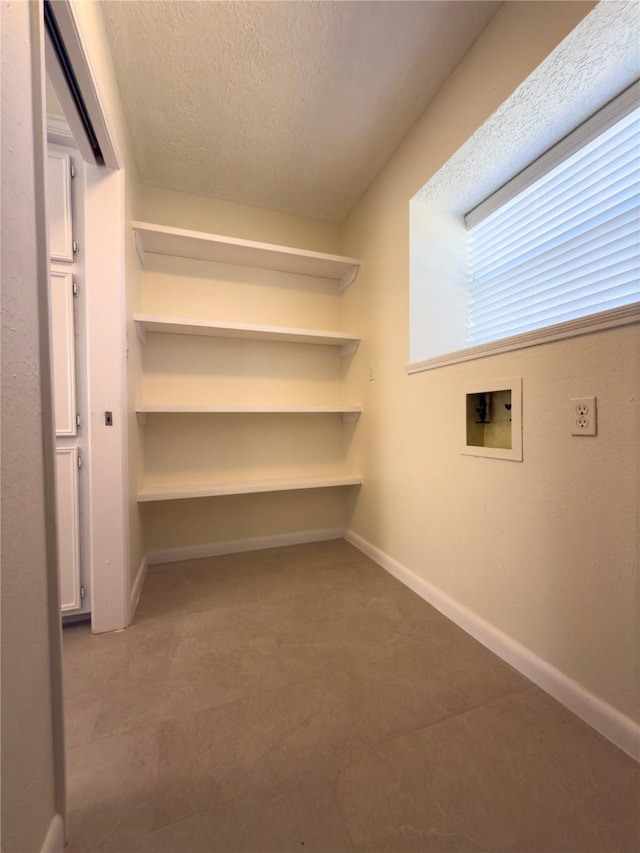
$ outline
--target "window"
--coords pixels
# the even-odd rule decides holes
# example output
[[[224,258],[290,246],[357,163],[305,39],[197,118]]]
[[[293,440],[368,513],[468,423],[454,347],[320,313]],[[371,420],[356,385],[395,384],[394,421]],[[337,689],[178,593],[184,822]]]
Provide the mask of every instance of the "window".
[[[510,212],[518,194],[531,199],[543,227],[549,198],[535,206],[533,185],[540,179],[540,192],[552,181],[554,170],[585,149],[585,157],[597,136],[615,132],[614,125],[629,116],[629,142],[636,161],[632,182],[637,192],[639,135],[638,116],[631,115],[640,103],[638,44],[640,22],[635,4],[601,2],[428,179],[409,201],[409,374],[611,328],[640,324],[638,245],[631,236],[638,231],[638,197],[636,191],[633,229],[625,237],[627,273],[611,269],[609,279],[632,273],[616,296],[623,300],[609,303],[593,290],[604,277],[593,267],[585,294],[577,294],[571,310],[553,301],[561,297],[546,290],[546,284],[525,276],[539,273],[552,288],[558,281],[562,259],[534,258],[542,267],[533,271],[534,257],[508,258],[516,273],[505,294],[484,292],[477,269],[471,282],[470,241],[491,225],[490,217],[503,207]],[[521,303],[501,306],[488,300],[507,294]],[[504,232],[502,225],[495,228],[487,245],[496,248]],[[570,257],[570,245],[566,265],[580,272],[578,253]],[[518,235],[506,234],[505,249],[512,248]],[[583,177],[590,180],[595,169],[586,165]],[[586,254],[581,261],[595,263],[595,254]],[[585,238],[583,248],[594,249],[593,240]],[[520,225],[531,222],[529,211],[520,219]],[[500,320],[492,330],[488,329],[488,320]],[[597,45],[598,62],[590,61]],[[570,209],[569,222],[577,219]],[[536,303],[531,297],[544,294]],[[581,315],[569,313],[579,307]],[[621,100],[610,101],[619,92]]]
[[[469,233],[470,267],[468,329],[467,346],[476,346],[636,303],[639,297],[640,249],[640,110],[636,83],[465,217]]]

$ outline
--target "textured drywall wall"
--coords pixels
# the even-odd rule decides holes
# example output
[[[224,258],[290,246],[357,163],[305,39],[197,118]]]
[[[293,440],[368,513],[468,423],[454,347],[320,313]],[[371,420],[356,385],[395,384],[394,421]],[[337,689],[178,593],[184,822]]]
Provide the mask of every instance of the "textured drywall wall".
[[[2,772],[2,850],[9,853],[40,850],[56,812],[62,811],[64,800],[64,762],[62,738],[59,613],[55,551],[55,519],[53,502],[45,503],[45,472],[52,473],[53,451],[52,405],[49,382],[42,376],[51,366],[41,359],[41,340],[47,352],[48,332],[46,325],[47,265],[44,244],[44,199],[37,201],[35,156],[41,157],[39,176],[43,176],[43,124],[32,115],[43,103],[32,82],[32,58],[37,69],[40,57],[39,30],[34,26],[32,43],[29,19],[39,13],[37,4],[2,3],[1,18],[2,88],[2,337],[1,512],[2,570],[1,574]],[[46,465],[43,442],[49,442]],[[51,672],[57,669],[57,689]]]
[[[342,220],[499,6],[496,2],[375,2],[235,3],[133,2],[112,2],[103,6],[126,110],[133,130],[140,173],[145,182],[275,209]]]
[[[345,321],[361,322],[364,339],[350,378],[367,411],[351,446],[352,462],[363,469],[364,483],[349,526],[360,535],[622,712],[637,720],[640,706],[639,671],[637,528],[639,344],[637,327],[628,327],[408,376],[404,370],[408,357],[409,198],[444,164],[593,7],[591,3],[524,3],[505,4],[346,222],[343,250],[364,260],[357,282],[345,294]],[[459,451],[464,388],[484,381],[516,376],[523,378],[524,461],[520,463],[463,456]],[[593,439],[571,437],[566,417],[568,398],[588,394],[599,396],[599,435]],[[367,382],[368,365],[375,363],[375,381]]]
[[[340,472],[357,424],[343,424],[340,415],[149,415],[143,430],[144,469],[140,483],[153,484],[224,482],[288,477],[332,476]],[[143,368],[138,397],[147,404],[305,406],[357,404],[346,399],[342,378],[354,359],[342,360],[334,347],[202,337],[149,334],[143,352]],[[150,255],[141,276],[141,307],[144,313],[231,322],[341,330],[343,303],[334,281],[271,271]],[[345,526],[349,495],[338,489],[327,489],[144,504],[143,511],[146,550],[152,550]],[[143,187],[141,218],[152,222],[323,251],[337,252],[339,235],[336,224],[157,188]]]

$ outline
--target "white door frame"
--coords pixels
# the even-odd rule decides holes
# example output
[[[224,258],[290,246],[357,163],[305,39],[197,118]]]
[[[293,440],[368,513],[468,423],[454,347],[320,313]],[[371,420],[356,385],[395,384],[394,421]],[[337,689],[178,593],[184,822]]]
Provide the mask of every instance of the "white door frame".
[[[129,617],[129,548],[127,436],[125,221],[124,174],[109,118],[103,106],[99,83],[94,74],[90,57],[71,0],[58,0],[53,6],[57,24],[103,154],[105,166],[86,161],[84,171],[84,201],[88,416],[87,427],[90,463],[87,480],[89,495],[89,545],[92,605],[92,632],[97,633],[126,628]],[[71,129],[79,144],[84,132],[77,116],[69,110]],[[112,412],[112,425],[106,426],[105,412]],[[51,64],[54,60],[49,49],[46,57]],[[63,103],[65,95],[56,92]],[[51,76],[56,88],[56,77]]]
[[[88,412],[88,436],[90,451],[90,464],[88,474],[89,498],[89,540],[92,606],[92,631],[96,633],[126,628],[128,624],[129,563],[126,363],[126,289],[124,251],[124,173],[86,163],[85,172],[85,258]],[[106,426],[105,415],[107,411],[112,413],[112,426]]]

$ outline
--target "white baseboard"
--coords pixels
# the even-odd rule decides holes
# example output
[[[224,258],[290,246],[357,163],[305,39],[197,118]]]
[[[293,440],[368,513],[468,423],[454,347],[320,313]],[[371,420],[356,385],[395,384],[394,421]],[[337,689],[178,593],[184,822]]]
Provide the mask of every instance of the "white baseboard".
[[[464,630],[520,672],[637,761],[640,761],[640,725],[593,694],[554,667],[458,602],[374,546],[352,531],[346,531],[345,539],[398,579]]]
[[[64,823],[60,814],[55,814],[52,819],[41,849],[41,853],[63,853],[64,846],[65,842]]]
[[[139,567],[134,584],[130,591],[129,598],[129,603],[128,624],[131,624],[138,604],[149,563],[147,555],[145,555],[142,560]]]
[[[345,534],[345,528],[327,528],[323,529],[297,532],[260,537],[233,540],[149,551],[146,556],[149,565],[165,563],[267,549],[344,538]]]

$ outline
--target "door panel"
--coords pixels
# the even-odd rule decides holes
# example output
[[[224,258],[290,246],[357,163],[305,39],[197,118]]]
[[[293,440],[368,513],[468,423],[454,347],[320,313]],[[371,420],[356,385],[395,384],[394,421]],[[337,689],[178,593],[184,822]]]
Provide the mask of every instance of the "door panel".
[[[71,273],[52,271],[50,277],[51,334],[52,340],[54,401],[56,437],[69,437],[77,435],[76,416],[76,366],[73,283]]]
[[[58,554],[61,607],[61,611],[75,610],[81,607],[81,593],[79,547],[78,456],[77,448],[56,448],[56,479]]]
[[[85,569],[88,559],[88,532],[84,527],[87,517],[87,507],[80,502],[86,495],[77,465],[81,454],[85,464],[89,461],[87,441],[76,419],[82,410],[86,416],[85,358],[84,303],[73,294],[75,281],[85,281],[82,254],[74,253],[74,239],[83,240],[83,164],[73,149],[49,144],[46,200],[50,248],[49,290],[53,396],[55,421],[57,528],[61,609],[64,616],[88,611],[90,596]],[[71,167],[74,162],[78,171],[76,180],[71,178]],[[89,591],[87,597],[80,593],[85,587]]]
[[[47,209],[50,258],[54,261],[73,262],[73,235],[72,222],[70,174],[71,162],[69,155],[49,147],[47,169]]]

